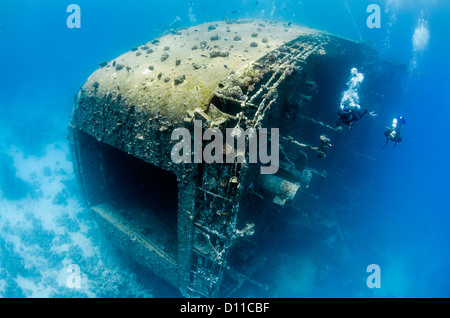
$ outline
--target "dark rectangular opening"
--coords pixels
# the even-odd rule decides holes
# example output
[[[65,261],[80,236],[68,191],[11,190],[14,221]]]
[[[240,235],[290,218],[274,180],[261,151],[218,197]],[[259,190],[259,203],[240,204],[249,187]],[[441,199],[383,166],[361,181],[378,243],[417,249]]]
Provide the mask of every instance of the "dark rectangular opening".
[[[178,238],[177,240],[178,184],[175,174],[157,167],[107,144],[98,141],[94,138],[83,133],[78,133],[81,173],[89,171],[89,178],[82,178],[88,201],[92,205],[107,203],[116,209],[131,225],[148,239],[150,243],[176,260]],[[84,164],[89,166],[84,168]]]

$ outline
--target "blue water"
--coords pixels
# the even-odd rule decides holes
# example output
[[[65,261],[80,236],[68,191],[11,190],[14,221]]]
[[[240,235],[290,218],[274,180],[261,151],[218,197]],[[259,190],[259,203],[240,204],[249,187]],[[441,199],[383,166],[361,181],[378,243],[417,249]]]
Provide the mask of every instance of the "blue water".
[[[301,24],[352,39],[373,42],[380,54],[408,65],[408,75],[397,100],[375,119],[382,128],[367,145],[376,145],[372,154],[376,161],[367,178],[358,207],[352,207],[354,216],[349,229],[351,244],[341,262],[330,260],[325,264],[333,273],[318,285],[313,281],[314,257],[299,263],[298,271],[280,272],[277,296],[292,297],[450,297],[450,220],[449,169],[450,147],[448,125],[450,114],[450,36],[450,1],[406,0],[347,0],[349,12],[343,0],[324,0],[280,1],[269,0],[227,1],[157,1],[75,0],[81,9],[81,29],[69,29],[66,25],[68,1],[44,1],[6,0],[0,2],[0,297],[164,297],[180,296],[177,292],[147,273],[103,239],[89,213],[82,205],[73,173],[66,137],[68,124],[75,95],[100,62],[112,59],[136,46],[153,39],[169,27],[183,27],[226,18],[261,18]],[[396,147],[380,148],[384,141],[382,130],[389,121],[399,115],[405,116],[404,141]],[[379,4],[381,11],[381,29],[369,29],[366,24],[368,4]],[[381,288],[368,288],[366,284],[368,264],[378,264],[381,270]],[[69,264],[78,264],[81,274],[81,288],[68,288]],[[414,31],[422,24],[418,20],[423,18],[425,33],[413,44]]]

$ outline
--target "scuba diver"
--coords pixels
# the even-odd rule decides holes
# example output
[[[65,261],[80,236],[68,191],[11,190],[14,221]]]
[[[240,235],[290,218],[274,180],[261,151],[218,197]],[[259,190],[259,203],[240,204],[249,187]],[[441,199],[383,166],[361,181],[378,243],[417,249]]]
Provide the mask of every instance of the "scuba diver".
[[[381,147],[385,149],[390,139],[393,143],[394,141],[394,146],[396,146],[398,142],[402,141],[401,133],[401,129],[402,125],[406,123],[405,119],[401,116],[398,117],[393,119],[391,126],[387,127],[386,128],[386,132],[385,130],[384,134],[386,138],[386,142],[384,146]]]
[[[345,107],[341,105],[338,110],[339,121],[336,124],[336,126],[339,126],[343,124],[349,126],[349,129],[352,129],[352,123],[361,119],[365,114],[369,114],[370,116],[374,116],[378,115],[374,112],[369,112],[367,109],[363,110],[360,108],[361,107],[352,109],[348,107]]]
[[[336,124],[336,126],[340,126],[343,124],[349,126],[349,129],[352,129],[352,123],[361,119],[364,115],[368,114],[372,116],[376,116],[375,112],[370,112],[367,110],[363,110],[359,104],[359,94],[358,90],[360,85],[364,79],[364,75],[358,72],[357,68],[351,68],[351,74],[350,79],[347,84],[348,89],[343,93],[338,111],[339,120]]]

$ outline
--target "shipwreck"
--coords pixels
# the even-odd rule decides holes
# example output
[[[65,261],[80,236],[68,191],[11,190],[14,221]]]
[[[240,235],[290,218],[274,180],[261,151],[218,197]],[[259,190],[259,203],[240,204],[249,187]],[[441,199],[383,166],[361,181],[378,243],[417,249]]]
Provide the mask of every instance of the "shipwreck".
[[[355,129],[343,137],[342,128],[335,126],[340,96],[346,85],[351,67],[357,67],[367,77],[361,89],[361,104],[370,106],[372,110],[381,111],[392,99],[398,85],[402,68],[393,62],[380,58],[373,46],[356,42],[319,31],[291,24],[258,20],[237,20],[212,22],[180,30],[170,30],[158,38],[134,48],[113,60],[105,62],[89,77],[77,96],[69,128],[69,137],[75,170],[86,204],[92,211],[106,236],[138,262],[179,290],[185,297],[231,297],[243,286],[249,285],[261,290],[263,295],[270,295],[270,281],[260,271],[286,259],[279,255],[283,242],[305,238],[309,240],[321,240],[332,234],[344,240],[335,214],[345,213],[346,202],[338,192],[353,198],[363,180],[352,174],[354,164],[372,164],[371,156],[353,151],[352,147],[364,140],[371,124],[369,119],[365,129]],[[171,158],[172,147],[179,141],[171,138],[173,130],[182,126],[193,133],[195,120],[203,122],[202,129],[251,128],[279,128],[279,168],[275,174],[260,174],[260,164],[247,162],[217,163],[176,163]],[[231,153],[236,149],[225,144],[224,151]]]

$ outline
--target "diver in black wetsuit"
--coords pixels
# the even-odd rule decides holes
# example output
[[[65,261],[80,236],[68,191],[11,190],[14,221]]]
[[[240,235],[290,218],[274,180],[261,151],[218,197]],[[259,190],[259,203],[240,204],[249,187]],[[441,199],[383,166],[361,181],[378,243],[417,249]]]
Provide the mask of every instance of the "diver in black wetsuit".
[[[351,68],[351,74],[350,79],[347,84],[348,88],[347,90],[343,92],[340,104],[338,111],[339,120],[336,124],[336,126],[340,126],[343,124],[349,126],[349,129],[352,129],[352,123],[361,119],[364,115],[368,114],[372,116],[376,116],[375,112],[370,112],[367,110],[363,110],[359,104],[359,87],[364,79],[364,75],[358,72],[357,68]]]
[[[391,126],[387,127],[386,127],[384,134],[386,138],[386,142],[384,146],[381,148],[385,148],[390,140],[394,142],[394,146],[396,146],[398,142],[402,141],[401,133],[401,129],[402,125],[406,123],[404,118],[401,116],[398,117],[393,119]]]
[[[361,119],[364,115],[368,114],[371,116],[376,116],[375,112],[370,112],[366,109],[362,110],[360,107],[351,109],[351,108],[343,106],[341,106],[338,110],[339,121],[336,124],[336,126],[340,126],[343,124],[349,126],[349,129],[352,129],[352,123]]]

